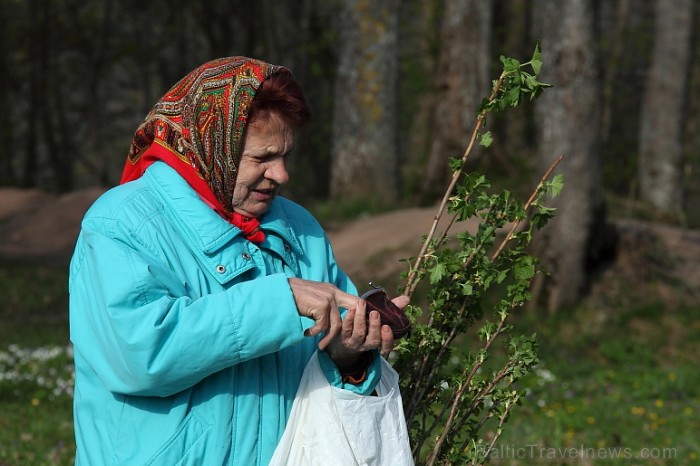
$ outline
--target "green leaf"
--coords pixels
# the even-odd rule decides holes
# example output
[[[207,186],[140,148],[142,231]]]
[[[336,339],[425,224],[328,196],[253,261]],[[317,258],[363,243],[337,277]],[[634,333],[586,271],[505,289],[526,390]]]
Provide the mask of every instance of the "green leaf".
[[[520,62],[518,60],[501,55],[500,60],[503,63],[505,72],[511,72],[516,71],[518,70],[520,66]]]
[[[536,76],[539,75],[541,68],[542,65],[541,54],[539,47],[539,43],[537,43],[531,60],[530,63],[534,72]]]
[[[533,277],[536,271],[534,263],[530,260],[521,260],[515,264],[513,269],[515,278],[519,280],[527,280]]]
[[[455,172],[461,169],[463,163],[461,159],[462,158],[450,157],[448,160],[448,164],[451,171]]]
[[[432,268],[430,275],[430,283],[434,285],[440,281],[445,275],[447,271],[446,267],[443,263],[438,263]]]
[[[417,360],[435,362],[438,376],[400,379],[401,390],[424,394],[412,407],[411,431],[414,436],[425,440],[417,446],[418,451],[429,451],[430,439],[443,432],[437,424],[427,433],[422,420],[435,418],[435,406],[450,404],[452,399],[473,406],[468,418],[457,419],[459,426],[444,432],[446,438],[439,456],[452,464],[482,464],[486,463],[485,448],[477,451],[476,446],[483,445],[483,421],[494,416],[504,422],[521,395],[510,386],[537,364],[537,340],[514,336],[509,316],[532,298],[530,287],[534,274],[543,273],[537,259],[528,255],[526,250],[534,232],[554,215],[554,209],[543,205],[545,199],[560,193],[563,183],[560,175],[542,183],[527,215],[531,219],[494,261],[489,258],[497,232],[506,224],[526,217],[524,204],[508,191],[494,188],[484,175],[466,170],[462,159],[450,159],[450,167],[460,175],[454,190],[448,193],[447,211],[459,221],[471,218],[480,224],[476,230],[453,232],[440,243],[433,237],[425,260],[416,267],[417,281],[427,285],[425,317],[429,325],[421,324],[420,307],[406,312],[414,322],[412,334],[398,344],[396,367],[399,371],[412,371]],[[492,87],[493,94],[482,101],[477,117],[482,124],[477,141],[483,148],[493,145],[494,136],[484,124],[487,112],[495,112],[518,106],[534,99],[550,85],[538,81],[537,77],[542,69],[542,59],[538,43],[529,62],[500,56],[503,71]],[[455,345],[468,332],[477,333],[482,343],[473,349]],[[492,350],[489,343],[497,337],[511,344],[508,354]],[[504,377],[498,387],[486,389],[499,371]],[[468,382],[467,390],[461,395],[456,395],[456,387]],[[492,353],[500,357],[483,365]],[[472,369],[479,369],[468,380],[466,374]],[[478,322],[486,322],[479,329]],[[499,283],[498,290],[491,290]],[[422,456],[418,462],[426,462]]]
[[[528,92],[534,92],[538,89],[539,84],[535,77],[527,73],[522,73],[521,78],[523,86]]]
[[[496,325],[494,323],[490,322],[486,322],[478,331],[478,335],[479,337],[482,341],[486,341],[490,339],[496,329]]]
[[[556,174],[553,178],[549,184],[548,193],[553,197],[558,196],[562,190],[564,185],[564,180],[562,174]]]
[[[518,86],[514,86],[506,91],[505,95],[503,97],[503,102],[505,106],[515,107],[518,105],[520,96],[520,89]]]
[[[488,147],[487,148],[491,145],[493,141],[493,137],[491,132],[487,131],[481,135],[480,136],[479,144],[484,147]]]
[[[468,296],[472,294],[473,294],[473,287],[471,283],[467,282],[461,285],[463,295]]]
[[[535,228],[540,229],[545,226],[550,219],[554,216],[555,208],[552,208],[543,206],[539,206],[539,210],[532,215],[531,223]]]
[[[488,98],[484,97],[482,100],[477,113],[478,114],[482,112],[489,111],[492,109],[492,103]]]

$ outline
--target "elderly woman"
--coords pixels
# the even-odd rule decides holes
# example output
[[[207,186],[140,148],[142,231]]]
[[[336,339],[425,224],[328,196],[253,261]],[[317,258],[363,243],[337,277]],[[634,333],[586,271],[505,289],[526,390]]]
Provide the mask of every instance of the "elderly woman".
[[[120,185],[105,193],[85,215],[70,269],[70,324],[75,353],[76,380],[74,414],[78,465],[267,465],[285,427],[299,382],[307,361],[316,350],[330,384],[370,396],[380,376],[379,353],[393,348],[393,335],[374,310],[367,319],[365,303],[335,261],[330,244],[318,222],[302,207],[277,195],[288,179],[287,160],[294,146],[296,130],[307,122],[310,114],[301,89],[287,69],[240,56],[207,62],[184,77],[159,101],[135,133]],[[406,307],[407,298],[393,299],[400,308]]]

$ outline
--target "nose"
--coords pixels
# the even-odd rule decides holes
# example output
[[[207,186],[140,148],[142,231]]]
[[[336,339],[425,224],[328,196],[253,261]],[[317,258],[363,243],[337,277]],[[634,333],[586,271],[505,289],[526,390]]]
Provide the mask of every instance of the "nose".
[[[265,173],[265,177],[274,181],[278,184],[282,185],[288,182],[289,178],[289,174],[287,168],[286,160],[283,156],[270,163]]]

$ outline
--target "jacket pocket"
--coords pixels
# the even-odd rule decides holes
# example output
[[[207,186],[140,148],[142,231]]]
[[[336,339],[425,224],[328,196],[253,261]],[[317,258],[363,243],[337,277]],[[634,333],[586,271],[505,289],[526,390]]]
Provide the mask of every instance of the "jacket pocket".
[[[177,430],[161,447],[152,458],[147,461],[144,466],[172,466],[201,465],[202,461],[205,457],[206,441],[206,433],[211,427],[203,422],[191,411]]]

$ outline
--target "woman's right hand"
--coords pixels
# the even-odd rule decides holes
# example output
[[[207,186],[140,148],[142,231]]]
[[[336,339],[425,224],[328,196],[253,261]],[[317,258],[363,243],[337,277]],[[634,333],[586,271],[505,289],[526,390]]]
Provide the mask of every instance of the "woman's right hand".
[[[290,278],[289,282],[299,314],[314,320],[315,324],[305,332],[307,336],[315,336],[325,331],[323,338],[319,341],[318,348],[323,350],[343,328],[339,308],[355,309],[360,299],[356,296],[343,292],[334,285],[327,283],[311,281],[297,278]]]

